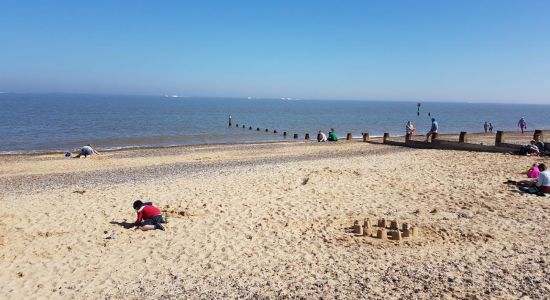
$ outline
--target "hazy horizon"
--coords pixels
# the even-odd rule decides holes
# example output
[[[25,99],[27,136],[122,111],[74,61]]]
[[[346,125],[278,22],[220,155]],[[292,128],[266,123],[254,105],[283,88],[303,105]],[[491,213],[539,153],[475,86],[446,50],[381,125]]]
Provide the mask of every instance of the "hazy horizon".
[[[275,97],[253,97],[249,96],[245,97],[239,96],[222,96],[192,95],[188,96],[173,94],[134,94],[100,93],[74,92],[62,92],[58,91],[50,92],[10,92],[0,91],[0,94],[29,95],[80,95],[104,97],[165,97],[179,99],[183,100],[188,99],[214,99],[237,100],[241,100],[245,99],[252,100],[277,100],[300,101],[340,101],[389,102],[420,103],[451,103],[466,104],[470,103],[477,104],[503,104],[518,105],[522,104],[537,105],[550,105],[550,103],[525,102],[521,101],[511,102],[487,101],[461,101],[457,100],[449,101],[422,99],[363,99],[359,98],[355,99],[347,99],[341,98],[337,99],[325,98],[299,98]]]
[[[406,1],[386,2],[352,1],[341,3],[310,1],[269,3],[245,1],[205,1],[198,3],[127,1],[86,3],[62,1],[29,4],[16,1],[0,2],[1,11],[8,12],[0,21],[0,37],[3,42],[0,58],[0,91],[20,93],[57,93],[135,95],[177,95],[190,97],[243,98],[249,97],[272,99],[283,98],[323,100],[446,102],[515,103],[550,104],[550,41],[547,37],[550,22],[545,13],[550,10],[550,1],[508,2],[489,0],[451,2],[431,1]]]

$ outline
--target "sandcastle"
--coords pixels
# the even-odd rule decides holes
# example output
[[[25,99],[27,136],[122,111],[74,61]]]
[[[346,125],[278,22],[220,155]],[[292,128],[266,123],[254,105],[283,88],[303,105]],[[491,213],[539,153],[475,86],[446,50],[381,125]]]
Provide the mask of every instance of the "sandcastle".
[[[416,238],[420,237],[420,229],[417,227],[413,227],[407,223],[403,223],[400,228],[398,220],[393,220],[389,223],[389,227],[387,221],[383,218],[378,220],[377,226],[373,226],[371,220],[368,218],[366,218],[361,226],[360,222],[358,220],[354,221],[353,230],[354,233],[359,236],[366,236],[376,238],[383,240],[390,240],[399,241],[405,238]]]

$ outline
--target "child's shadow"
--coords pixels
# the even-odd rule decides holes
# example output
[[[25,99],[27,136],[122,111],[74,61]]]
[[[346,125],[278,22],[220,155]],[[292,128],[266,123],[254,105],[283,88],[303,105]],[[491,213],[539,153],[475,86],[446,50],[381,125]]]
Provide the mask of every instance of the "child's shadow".
[[[118,221],[111,221],[110,224],[113,224],[118,225],[126,229],[129,229],[135,226],[135,223],[129,223],[125,221],[120,222]]]

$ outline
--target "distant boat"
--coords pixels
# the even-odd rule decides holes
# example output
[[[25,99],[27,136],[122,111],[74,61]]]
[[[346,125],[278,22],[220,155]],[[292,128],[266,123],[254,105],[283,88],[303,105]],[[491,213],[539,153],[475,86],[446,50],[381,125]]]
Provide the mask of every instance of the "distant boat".
[[[294,99],[290,98],[286,98],[282,97],[284,98],[279,98],[284,101],[289,101]]]
[[[164,97],[169,98],[179,98],[182,96],[176,95],[169,95],[165,94]]]

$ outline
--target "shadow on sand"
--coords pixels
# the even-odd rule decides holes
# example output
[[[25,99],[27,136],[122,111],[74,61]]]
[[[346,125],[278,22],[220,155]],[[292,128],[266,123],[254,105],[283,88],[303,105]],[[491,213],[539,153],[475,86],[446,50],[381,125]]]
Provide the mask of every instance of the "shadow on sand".
[[[135,223],[129,223],[125,221],[120,222],[118,221],[111,221],[110,224],[113,224],[118,225],[126,229],[129,229],[134,227],[135,225]]]

